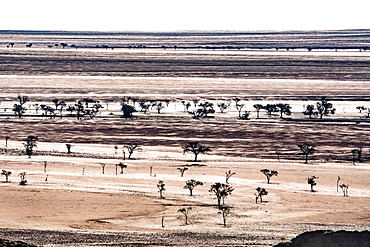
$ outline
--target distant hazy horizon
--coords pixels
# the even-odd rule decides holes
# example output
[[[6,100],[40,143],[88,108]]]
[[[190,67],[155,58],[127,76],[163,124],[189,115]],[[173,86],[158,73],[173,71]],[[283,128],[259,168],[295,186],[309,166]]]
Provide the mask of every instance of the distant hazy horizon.
[[[303,30],[332,30],[355,29],[365,29],[369,28],[367,17],[366,1],[354,0],[349,4],[342,4],[337,1],[329,0],[323,1],[319,0],[303,1],[284,0],[278,1],[271,0],[259,1],[243,1],[231,0],[227,1],[207,0],[198,1],[192,0],[183,1],[157,0],[128,1],[124,0],[107,0],[98,3],[85,0],[67,0],[52,2],[48,0],[14,0],[1,3],[0,30],[41,30],[80,31],[202,31],[266,31]]]

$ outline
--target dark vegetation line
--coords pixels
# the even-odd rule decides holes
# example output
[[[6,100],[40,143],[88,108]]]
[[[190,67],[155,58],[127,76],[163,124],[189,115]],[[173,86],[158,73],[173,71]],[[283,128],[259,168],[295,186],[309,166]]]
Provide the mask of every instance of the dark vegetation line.
[[[168,106],[172,101],[154,101],[125,97],[121,99],[121,116],[108,120],[109,116],[104,119],[97,119],[93,121],[81,121],[96,118],[102,106],[99,102],[90,98],[85,98],[69,105],[58,99],[52,100],[53,104],[34,104],[32,111],[36,111],[39,117],[24,118],[25,113],[29,110],[24,104],[30,99],[26,96],[18,96],[19,103],[13,105],[14,118],[0,120],[0,124],[6,136],[21,131],[22,135],[12,136],[13,140],[23,140],[24,136],[31,136],[42,132],[42,142],[73,143],[98,143],[112,145],[119,145],[134,140],[139,146],[171,146],[178,147],[182,143],[193,139],[202,141],[205,145],[215,148],[217,154],[238,157],[296,160],[301,158],[297,144],[305,143],[309,140],[317,146],[314,159],[323,162],[336,160],[349,161],[353,159],[351,148],[363,148],[367,141],[367,133],[369,129],[369,108],[362,106],[356,108],[367,113],[367,117],[352,119],[335,119],[329,116],[335,114],[335,108],[325,97],[315,104],[308,104],[302,115],[308,119],[291,119],[291,105],[283,103],[262,105],[257,103],[253,106],[256,110],[255,121],[250,121],[251,113],[243,110],[244,105],[240,98],[233,98],[234,102],[226,101],[217,105],[223,111],[235,108],[239,113],[238,117],[223,119],[216,119],[212,117],[217,108],[213,103],[194,100],[192,102],[182,101],[184,108],[178,110],[188,113],[188,117],[160,118],[160,111]],[[155,119],[145,117],[147,111],[156,111],[158,115]],[[135,117],[136,110],[141,108],[142,115],[139,119]],[[366,161],[369,157],[362,155],[362,161]],[[261,118],[261,110],[266,116]],[[362,136],[356,133],[361,130]],[[189,109],[194,104],[195,108]],[[71,117],[73,120],[71,128]],[[191,120],[191,115],[195,120]],[[39,119],[44,118],[51,120]]]

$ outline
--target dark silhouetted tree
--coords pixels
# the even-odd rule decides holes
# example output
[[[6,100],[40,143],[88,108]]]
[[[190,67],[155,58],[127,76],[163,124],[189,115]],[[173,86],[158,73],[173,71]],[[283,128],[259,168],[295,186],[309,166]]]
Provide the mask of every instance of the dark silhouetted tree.
[[[362,162],[362,147],[361,147],[359,148],[358,148],[351,150],[352,156],[353,164],[354,166],[356,161],[358,162]]]
[[[120,167],[120,173],[123,174],[125,168],[127,168],[127,164],[126,166],[125,164],[121,162],[117,164],[116,163],[116,168],[117,166]]]
[[[268,112],[266,113],[270,116],[273,114],[271,113],[278,112],[278,110],[276,104],[266,104],[268,105],[264,106],[264,109]]]
[[[6,176],[5,177],[5,182],[8,183],[9,181],[9,176],[13,173],[10,171],[2,170],[1,176],[2,175]]]
[[[316,150],[315,151],[315,146],[311,144],[307,143],[303,143],[305,144],[301,144],[297,146],[301,149],[302,153],[301,154],[305,155],[305,164],[308,164],[308,155],[313,154]]]
[[[216,196],[217,197],[217,201],[218,207],[221,207],[221,199],[222,201],[222,206],[224,203],[224,199],[233,192],[234,188],[228,184],[225,184],[217,182],[218,183],[213,184],[210,189],[209,192],[213,192]]]
[[[19,118],[21,118],[23,114],[27,111],[27,108],[24,107],[24,105],[29,99],[29,97],[28,96],[24,96],[18,95],[18,98],[17,96],[19,103],[20,104],[15,104],[13,105],[13,109],[12,109],[16,115],[18,115]]]
[[[368,109],[364,106],[358,106],[355,108],[359,110],[359,113],[363,113],[361,112],[365,110]]]
[[[203,184],[203,182],[194,180],[189,180],[187,181],[186,182],[186,186],[185,184],[184,189],[189,189],[190,196],[193,196],[193,191],[195,187],[199,185],[202,186]]]
[[[228,109],[229,105],[228,104],[224,102],[221,102],[216,105],[219,107],[221,113],[224,113],[225,110]]]
[[[55,111],[59,111],[60,117],[60,118],[64,117],[62,115],[63,109],[66,105],[65,101],[57,99],[53,99],[52,102],[54,103],[55,107]]]
[[[145,100],[140,100],[139,105],[141,109],[140,111],[145,113],[143,114],[146,114],[149,109],[151,105],[150,103]]]
[[[267,195],[268,193],[269,192],[265,189],[260,187],[257,187],[256,191],[258,191],[255,194],[256,203],[258,203],[258,199],[260,199],[261,204],[263,201],[263,196]]]
[[[25,171],[18,174],[18,176],[19,176],[21,180],[19,184],[22,185],[26,185],[27,184],[27,180],[25,179],[26,177],[26,172]]]
[[[236,174],[235,172],[231,172],[231,170],[230,170],[226,172],[225,171],[226,181],[227,185],[229,182],[230,177]]]
[[[181,168],[177,168],[180,172],[180,176],[183,177],[185,171],[189,170],[188,169],[187,167],[179,167]]]
[[[128,152],[129,156],[128,154],[128,159],[131,159],[131,157],[134,151],[139,149],[140,146],[136,143],[131,143],[124,145],[124,148],[126,148]]]
[[[318,114],[319,113],[315,110],[315,106],[313,105],[307,105],[305,111],[303,113],[304,115],[308,115],[311,120],[313,116],[317,116]]]
[[[132,118],[133,116],[132,114],[137,111],[136,110],[135,107],[127,104],[122,104],[121,110],[123,113],[122,117],[125,118]]]
[[[69,45],[66,43],[60,43],[60,47],[61,45],[63,49]]]
[[[245,104],[236,103],[236,108],[238,112],[238,118],[241,118],[242,116],[241,112],[245,105]]]
[[[315,192],[315,189],[314,191],[313,186],[317,185],[316,184],[316,179],[318,179],[318,177],[314,176],[310,177],[307,178],[308,185],[309,183],[311,188],[310,190],[311,192]]]
[[[333,107],[332,103],[329,103],[326,98],[327,97],[323,97],[319,103],[318,101],[316,105],[318,113],[320,117],[321,120],[325,114],[325,116],[332,114],[335,114],[336,109],[334,108]]]
[[[26,155],[28,155],[30,159],[33,154],[33,149],[38,146],[37,145],[38,137],[36,136],[28,136],[25,143],[23,143],[23,144],[25,148]]]
[[[254,104],[253,106],[256,110],[256,117],[259,118],[260,118],[260,115],[259,114],[261,109],[264,109],[264,106],[261,104]]]
[[[67,152],[67,154],[71,154],[71,148],[74,146],[71,144],[66,144]]]
[[[198,99],[193,99],[192,101],[194,105],[194,107],[197,107],[197,105],[200,100]]]
[[[161,180],[160,179],[157,185],[158,191],[159,189],[160,198],[163,199],[164,197],[163,198],[163,193],[165,190],[165,185],[163,181]]]
[[[244,113],[240,115],[239,119],[244,120],[249,120],[250,118],[249,119],[250,113],[250,111],[244,111]]]
[[[184,154],[187,152],[191,152],[195,155],[194,159],[194,163],[195,162],[199,161],[197,159],[199,154],[206,154],[206,153],[211,151],[211,149],[209,147],[201,145],[200,143],[196,141],[192,141],[185,144],[182,148],[183,148],[183,152]]]
[[[198,103],[199,108],[196,109],[190,112],[187,112],[192,115],[193,115],[193,118],[197,119],[201,117],[208,117],[208,114],[212,114],[216,112],[215,111],[213,107],[213,103],[208,102]]]
[[[288,115],[288,116],[291,115],[291,106],[288,104],[280,103],[275,106],[277,107],[279,112],[280,112],[280,118],[283,118],[283,114]]]
[[[261,172],[265,175],[267,179],[267,182],[269,185],[270,181],[270,180],[272,176],[277,176],[278,174],[278,172],[274,170],[271,170],[271,171],[268,169],[264,169],[259,171]]]
[[[159,115],[161,111],[161,110],[165,108],[165,106],[163,102],[155,102],[153,103],[152,103],[151,107],[155,109],[156,110]]]
[[[348,191],[349,185],[343,184],[338,186],[342,189],[342,191],[345,197],[348,197]]]
[[[181,213],[184,215],[185,221],[185,225],[188,225],[188,218],[190,210],[192,210],[192,207],[188,207],[186,208],[182,208],[177,211]]]

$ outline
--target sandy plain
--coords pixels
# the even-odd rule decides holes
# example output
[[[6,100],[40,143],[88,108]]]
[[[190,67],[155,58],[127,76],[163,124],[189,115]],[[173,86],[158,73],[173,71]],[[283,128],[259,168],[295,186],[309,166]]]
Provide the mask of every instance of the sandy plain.
[[[182,76],[189,67],[169,78],[162,77],[177,70],[163,67],[156,73],[152,71],[156,65],[144,72],[129,73],[130,79],[120,72],[118,77],[110,77],[116,73],[86,72],[92,63],[86,62],[83,67],[70,66],[70,73],[65,72],[69,61],[75,62],[76,57],[83,56],[82,60],[93,61],[99,54],[90,50],[83,55],[81,51],[66,51],[73,59],[60,58],[62,66],[39,65],[38,61],[46,61],[44,57],[49,51],[18,49],[2,56],[3,61],[12,57],[13,64],[0,75],[2,109],[12,107],[17,94],[29,95],[32,101],[29,106],[36,102],[49,102],[56,97],[70,102],[86,95],[110,104],[109,109],[104,109],[98,118],[91,120],[77,120],[72,118],[54,119],[29,116],[21,119],[4,115],[0,120],[1,136],[11,135],[7,151],[2,140],[1,169],[12,171],[11,183],[1,183],[1,237],[46,246],[91,246],[148,245],[197,246],[236,245],[270,246],[306,231],[321,229],[334,230],[370,230],[370,205],[368,149],[368,122],[355,110],[356,106],[367,103],[368,95],[367,66],[360,72],[354,67],[343,67],[348,78],[357,79],[352,81],[340,80],[340,73],[329,73],[330,80],[323,76],[298,70],[291,80],[283,75],[292,69],[275,64],[274,68],[284,72],[280,80],[261,78],[246,79],[224,78],[195,78],[203,69],[187,77]],[[281,120],[277,117],[257,119],[253,116],[250,121],[236,120],[237,112],[233,108],[225,114],[216,113],[214,119],[193,120],[183,110],[181,101],[195,98],[215,102],[241,96],[250,111],[255,101],[262,103],[284,101],[294,106],[292,120]],[[132,96],[146,98],[169,98],[174,100],[162,114],[137,114],[137,118],[129,120],[120,119],[118,98],[122,96]],[[301,114],[303,102],[315,102],[322,96],[331,96],[340,112],[328,122],[309,121]],[[225,173],[228,169],[237,173],[229,180],[235,191],[224,200],[232,208],[225,228],[216,206],[216,197],[208,191],[212,183],[225,181]],[[188,140],[198,140],[212,147],[213,151],[208,155],[201,155],[199,163],[194,163],[190,154],[183,155],[181,147]],[[134,153],[133,159],[124,161],[128,165],[123,174],[116,174],[115,164],[122,161],[121,148],[132,139],[140,143],[141,151]],[[37,153],[30,159],[23,155],[10,154],[8,149],[21,149],[25,137],[32,134],[40,137]],[[307,165],[303,164],[297,144],[308,140],[315,142],[318,150]],[[207,52],[206,56],[189,54],[183,56],[207,59],[225,64],[234,56],[233,52],[224,55],[225,61]],[[363,146],[365,162],[352,165],[350,150]],[[196,187],[192,198],[183,187],[189,178],[204,182],[203,186]],[[269,192],[262,203],[255,204],[254,194],[256,187],[265,187]],[[336,190],[336,180],[339,175],[342,182],[350,185],[348,198]],[[269,185],[260,170],[265,168],[279,171],[279,176],[273,178]],[[313,175],[319,177],[315,193],[310,193],[306,178]],[[185,225],[178,208],[192,207],[189,216],[189,225]],[[160,179],[166,183],[165,199],[160,199],[156,185]],[[19,186],[17,174],[27,170],[28,186]],[[353,59],[360,62],[367,57],[358,53],[346,60],[347,52],[338,58],[344,62]],[[72,143],[75,156],[66,154],[65,143]],[[150,51],[134,54],[132,60],[139,54],[146,59],[154,59]],[[189,168],[181,178],[177,168],[184,166]],[[113,54],[105,51],[103,63],[108,65],[107,58]],[[338,53],[324,55],[337,61]],[[115,54],[118,60],[131,55]],[[296,80],[298,74],[308,75],[301,80]],[[141,78],[142,74],[161,77]],[[235,66],[238,78],[242,68]],[[45,173],[42,166],[46,160],[48,165]],[[114,145],[119,145],[119,153],[115,153]],[[104,175],[100,164],[106,164]],[[279,161],[276,151],[282,151]],[[157,53],[167,59],[166,53]],[[259,70],[264,67],[250,66]],[[148,174],[153,166],[153,175]],[[183,66],[186,59],[180,59]],[[290,55],[298,60],[303,58]],[[250,58],[259,59],[252,54]],[[24,59],[29,56],[28,64]],[[308,60],[318,58],[310,56]],[[114,70],[121,71],[118,66]]]

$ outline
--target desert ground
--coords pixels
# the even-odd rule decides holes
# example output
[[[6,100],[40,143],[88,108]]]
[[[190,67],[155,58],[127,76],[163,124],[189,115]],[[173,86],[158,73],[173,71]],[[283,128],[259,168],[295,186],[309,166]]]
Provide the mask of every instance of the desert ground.
[[[303,232],[317,230],[370,230],[370,220],[369,139],[370,124],[365,112],[359,113],[357,106],[369,106],[368,90],[370,86],[368,59],[370,53],[351,50],[290,51],[270,49],[266,50],[221,50],[129,49],[125,48],[105,49],[94,48],[93,42],[86,48],[45,48],[46,43],[70,36],[9,34],[5,32],[0,38],[4,45],[0,50],[0,126],[1,170],[11,171],[10,183],[1,182],[0,238],[21,241],[41,246],[271,246],[294,237]],[[69,104],[86,97],[99,100],[103,107],[95,118],[76,119],[65,112],[63,117],[49,118],[36,111],[34,104],[53,105],[52,100],[58,98]],[[169,104],[159,113],[152,109],[145,113],[137,111],[131,119],[121,118],[121,97],[156,100],[169,100]],[[234,190],[224,201],[231,208],[224,227],[215,196],[209,189],[216,182],[226,183],[225,174],[228,170],[236,173],[228,181]],[[319,119],[310,119],[301,113],[306,105],[315,103],[326,96],[337,110],[335,114]],[[216,112],[209,118],[194,119],[185,111],[183,102],[195,100],[214,103]],[[281,119],[277,113],[269,117],[263,109],[257,119],[253,104],[288,103],[292,108],[292,114]],[[182,146],[190,141],[197,141],[213,149],[207,154],[201,154],[197,163],[191,153],[183,154]],[[27,110],[22,119],[15,116],[11,110],[19,95],[28,95]],[[315,144],[316,151],[305,165],[298,145],[306,142]],[[31,158],[24,154],[24,141],[30,135],[38,136],[37,146]],[[233,99],[238,97],[250,113],[250,120],[240,120]],[[137,143],[141,148],[134,151],[131,159],[124,160],[122,151],[127,143]],[[34,48],[16,47],[7,49],[4,42],[11,39],[24,43],[35,42]],[[184,186],[190,178],[204,183],[196,187],[192,197]],[[264,187],[268,192],[261,202],[255,203],[256,187]],[[276,170],[280,174],[272,177],[269,185],[260,169]],[[363,151],[362,162],[353,162],[352,150],[361,147]],[[349,188],[347,198],[337,186],[338,175]],[[178,209],[191,207],[188,226]],[[311,192],[307,177],[318,176],[315,192]],[[230,101],[230,107],[222,114],[217,107],[217,103]],[[18,174],[26,171],[27,186],[20,186]],[[164,198],[160,198],[157,185],[161,179],[165,184]],[[120,161],[127,165],[122,174],[116,166]],[[149,37],[161,46],[165,37]],[[123,38],[112,35],[112,42],[122,42]],[[67,154],[66,143],[72,144],[71,154]],[[182,178],[178,168],[188,167]],[[79,42],[86,44],[86,40],[80,37]],[[5,135],[10,137],[6,144]]]

